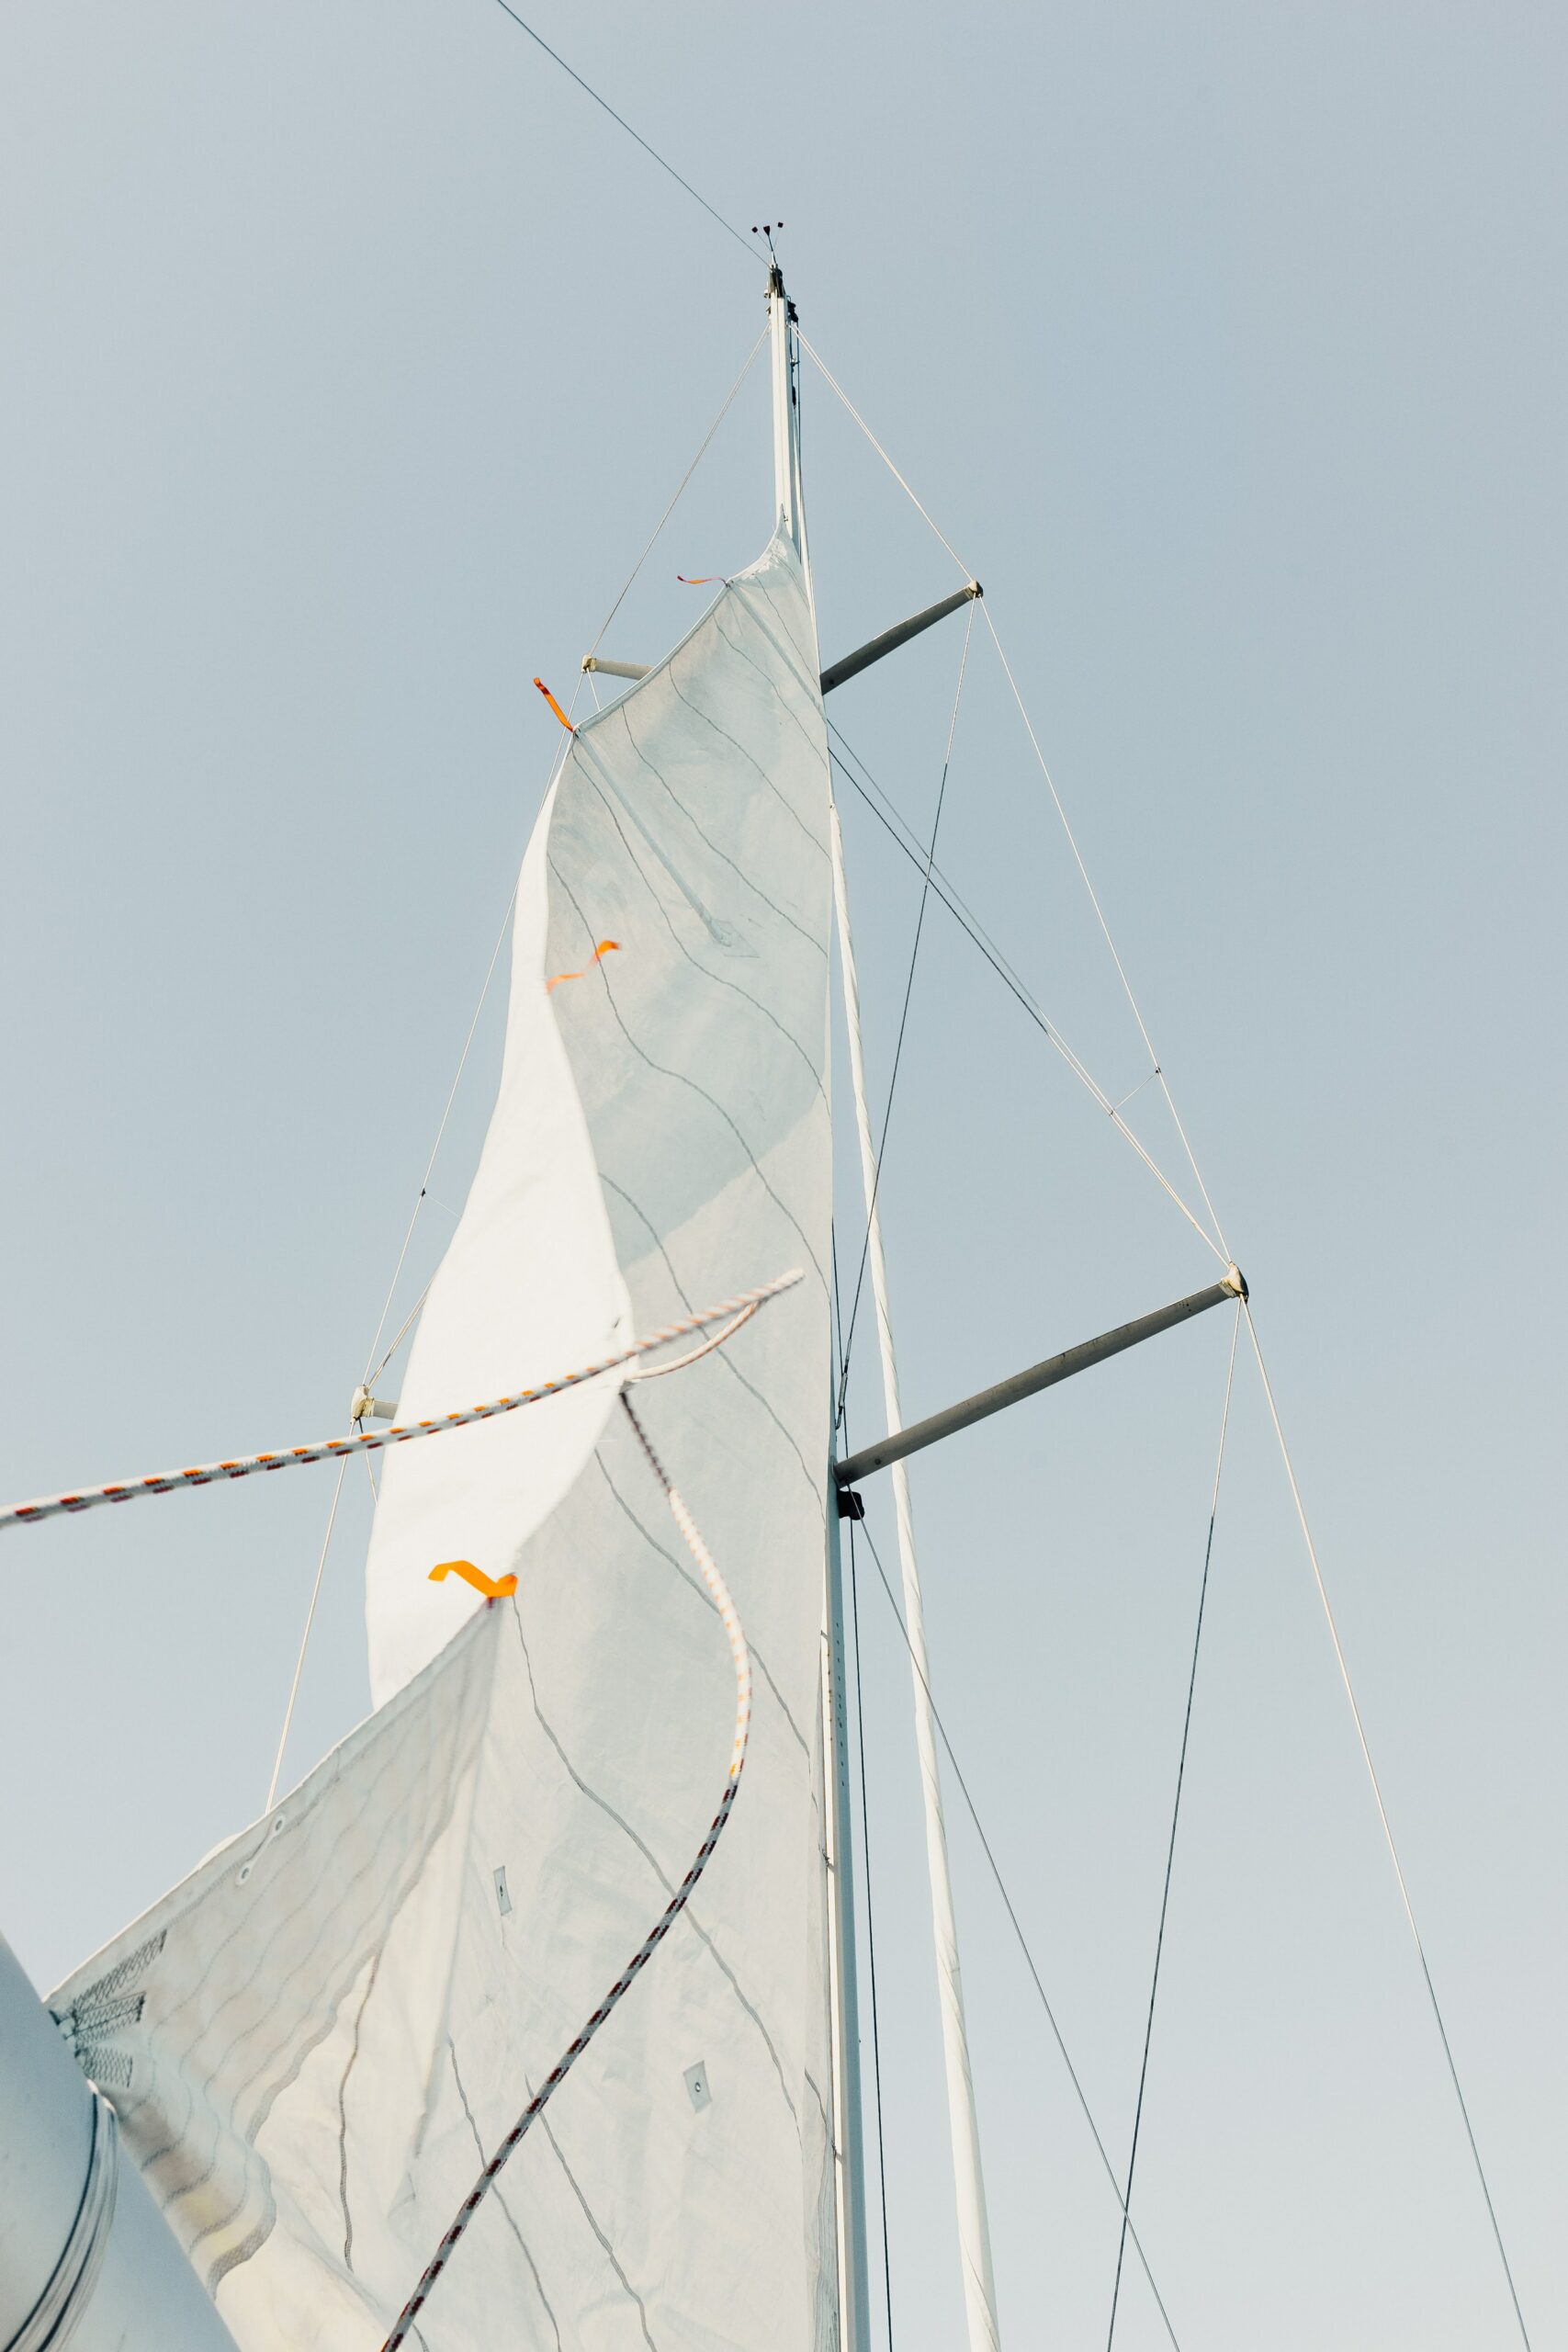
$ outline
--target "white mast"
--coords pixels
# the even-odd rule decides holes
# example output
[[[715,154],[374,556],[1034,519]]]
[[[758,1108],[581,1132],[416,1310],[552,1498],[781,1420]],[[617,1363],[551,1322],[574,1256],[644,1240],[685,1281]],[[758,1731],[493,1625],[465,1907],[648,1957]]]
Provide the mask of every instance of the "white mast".
[[[774,523],[792,539],[806,566],[807,558],[800,471],[799,415],[797,390],[798,346],[793,306],[785,291],[782,272],[775,259],[771,263],[768,299],[771,334],[774,475]]]
[[[970,2352],[997,2352],[999,2341],[988,2229],[939,1770],[937,1739],[906,1464],[901,1459],[891,1465],[907,1632],[911,1657],[916,1732],[922,1777],[928,1862],[940,1991],[950,2127]],[[876,1163],[864,1079],[857,978],[851,931],[840,823],[836,805],[830,810],[833,872],[852,1074],[868,1225],[868,1261],[878,1333],[887,1430],[895,1433],[902,1425],[877,1197]]]
[[[869,2276],[865,2219],[853,1883],[852,1825],[844,1675],[844,1641],[837,1490],[829,1476],[824,1605],[824,1758],[834,2086],[833,2095],[840,2352],[870,2352]],[[768,292],[772,360],[775,526],[791,539],[801,558],[808,602],[814,612],[801,489],[797,343],[794,313],[776,259],[772,262]]]

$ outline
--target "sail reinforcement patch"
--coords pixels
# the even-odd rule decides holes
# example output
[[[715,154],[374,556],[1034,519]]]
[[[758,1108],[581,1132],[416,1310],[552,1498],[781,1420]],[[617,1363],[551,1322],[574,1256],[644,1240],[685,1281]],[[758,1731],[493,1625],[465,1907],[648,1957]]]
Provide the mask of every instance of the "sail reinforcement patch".
[[[712,2102],[706,2065],[700,2062],[685,2070],[684,2078],[694,2108],[700,2111]]]

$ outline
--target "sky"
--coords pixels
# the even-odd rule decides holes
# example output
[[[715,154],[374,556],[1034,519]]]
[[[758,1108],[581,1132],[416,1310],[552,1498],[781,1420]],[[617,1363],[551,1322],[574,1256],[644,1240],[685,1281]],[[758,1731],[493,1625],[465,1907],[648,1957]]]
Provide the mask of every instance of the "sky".
[[[1518,5],[656,8],[607,0],[591,17],[536,0],[532,22],[740,232],[781,216],[791,290],[813,344],[957,551],[956,564],[809,368],[804,383],[807,497],[824,654],[831,659],[974,571],[1032,720],[1256,1315],[1526,2316],[1538,2346],[1568,2334],[1561,1374],[1565,65],[1560,12]],[[339,1427],[368,1349],[558,735],[530,681],[574,684],[579,665],[762,326],[761,270],[489,0],[16,0],[0,21],[0,710],[5,1484],[12,1495],[188,1461]],[[1205,2351],[1482,2352],[1519,2341],[1271,1430],[1244,1340],[1221,1490],[1134,2209],[1179,2341]],[[1230,1338],[1220,1313],[953,1442],[913,1481],[937,1702],[1090,2108],[1124,2167],[1147,1998]],[[263,1806],[328,1498],[312,1473],[6,1539],[0,1926],[46,1987]],[[906,1401],[912,1415],[1213,1279],[1213,1257],[940,905],[928,911],[881,1190]],[[953,724],[939,861],[1111,1100],[1196,1203],[1150,1062],[987,629],[942,628],[834,697],[830,713],[918,835],[928,833]],[[1104,2340],[1118,2217],[984,1854],[948,1783],[1003,2342]],[[856,1548],[892,2338],[901,2352],[949,2346],[962,2327],[907,1657],[864,1540]],[[677,573],[727,572],[767,531],[770,456],[762,370],[753,368],[603,649],[649,661],[694,616]],[[919,879],[852,786],[841,791],[873,1093],[880,1117],[908,970]],[[351,1488],[288,1749],[294,1777],[367,1703],[359,1572],[369,1494]],[[493,999],[482,1013],[399,1293],[400,1317],[439,1255],[479,1146],[500,1051]],[[850,1429],[882,1427],[874,1349],[858,1328]],[[1165,2341],[1145,2290],[1125,2286],[1122,2352]],[[858,1253],[853,1150],[840,1153],[841,1254]],[[886,1498],[872,1496],[869,1538],[892,1576]],[[872,2180],[874,2271],[883,2296],[881,2177]]]

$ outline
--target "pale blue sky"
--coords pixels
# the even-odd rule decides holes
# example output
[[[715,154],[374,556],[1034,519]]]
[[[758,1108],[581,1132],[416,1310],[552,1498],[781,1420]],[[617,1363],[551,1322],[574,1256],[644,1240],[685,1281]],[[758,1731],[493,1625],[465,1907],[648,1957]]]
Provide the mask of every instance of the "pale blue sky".
[[[777,216],[806,329],[982,580],[1254,1298],[1537,2346],[1568,2334],[1562,2255],[1562,989],[1565,44],[1559,12],[1533,6],[844,8],[537,5],[534,21],[743,228]],[[528,682],[564,686],[761,324],[761,272],[484,0],[16,1],[0,22],[0,758],[11,878],[1,955],[5,1251],[3,1485],[14,1494],[333,1428],[359,1371],[557,731]],[[1255,1380],[1244,1376],[1226,1476],[1135,2208],[1183,2346],[1200,2352],[1474,2352],[1517,2341]],[[1120,2160],[1129,2126],[1224,1363],[1219,1317],[953,1444],[916,1480],[939,1696],[1102,2127]],[[309,1473],[6,1544],[0,1924],[50,1982],[262,1804],[327,1494]],[[912,1411],[1207,1280],[1210,1261],[939,908],[916,987],[883,1194]],[[1015,2346],[1104,2339],[1115,2222],[972,1837],[953,1825],[1005,2340]],[[960,2326],[906,1674],[886,1606],[863,1591],[896,2344],[937,2352]],[[1114,1096],[1146,1065],[986,639],[976,634],[943,820],[943,864]],[[955,575],[828,394],[807,382],[808,501],[829,656],[942,593]],[[635,589],[605,649],[656,655],[693,616],[674,573],[733,570],[767,525],[768,451],[759,375]],[[915,822],[930,821],[961,623],[836,697],[832,716]],[[912,878],[851,796],[845,809],[874,1082],[886,1083],[914,909]],[[292,1750],[296,1772],[366,1703],[358,1569],[367,1495],[340,1533]],[[484,1025],[420,1234],[413,1289],[438,1249],[482,1126],[498,1040]],[[1122,2352],[1160,2341],[1135,2285],[1122,2301]],[[854,1429],[879,1425],[869,1346],[857,1358]]]

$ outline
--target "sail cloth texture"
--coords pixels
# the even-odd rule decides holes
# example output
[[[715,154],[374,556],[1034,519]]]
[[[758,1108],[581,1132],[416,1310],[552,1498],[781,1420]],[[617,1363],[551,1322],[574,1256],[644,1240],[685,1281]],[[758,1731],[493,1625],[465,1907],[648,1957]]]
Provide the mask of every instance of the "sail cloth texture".
[[[483,1615],[466,1628],[441,1660],[333,1753],[276,1811],[230,1842],[51,1996],[49,2004],[78,2061],[118,2109],[125,2146],[241,2346],[378,2342],[377,2305],[343,2258],[355,2225],[378,2227],[342,2195],[352,2154],[356,2171],[370,2154],[349,2122],[360,2065],[374,2066],[385,2150],[417,2133],[446,2007],[463,1849],[485,1742],[500,1623]],[[398,1985],[397,2007],[378,2010],[378,2046],[366,2042],[366,1992],[384,1977]]]
[[[467,1211],[426,1305],[400,1408],[415,1419],[563,1368],[603,1345],[796,1264],[807,1279],[720,1350],[642,1392],[638,1410],[730,1582],[757,1671],[750,1753],[737,1810],[690,1906],[499,2179],[417,2324],[427,2352],[468,2352],[496,2341],[584,2352],[827,2351],[837,2340],[822,1777],[821,1644],[829,1406],[828,773],[814,628],[799,558],[782,535],[656,671],[576,733],[523,867],[502,1090]],[[608,1380],[513,1420],[557,1430],[548,1446],[491,1423],[389,1457],[368,1567],[368,1609],[378,1712],[267,1822],[207,1866],[55,1998],[66,2012],[126,1968],[146,1998],[108,2043],[123,2128],[243,2351],[378,2345],[491,2151],[595,2007],[684,1874],[722,1791],[731,1727],[724,1635]],[[485,1605],[429,1568],[453,1557],[520,1579],[515,1598]]]

